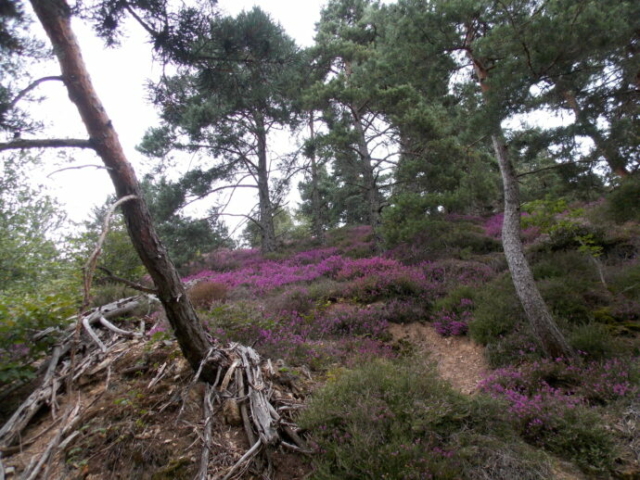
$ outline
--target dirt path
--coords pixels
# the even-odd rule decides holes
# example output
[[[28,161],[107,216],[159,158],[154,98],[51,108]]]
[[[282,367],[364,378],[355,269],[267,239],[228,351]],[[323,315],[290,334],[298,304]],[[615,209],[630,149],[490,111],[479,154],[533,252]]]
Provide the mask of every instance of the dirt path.
[[[483,354],[482,346],[474,343],[467,337],[441,337],[430,324],[415,322],[408,324],[390,324],[389,330],[395,340],[405,340],[416,346],[419,353],[428,354],[437,364],[437,368],[441,377],[448,381],[457,390],[468,395],[475,392],[478,384],[484,377],[488,370],[488,366]]]

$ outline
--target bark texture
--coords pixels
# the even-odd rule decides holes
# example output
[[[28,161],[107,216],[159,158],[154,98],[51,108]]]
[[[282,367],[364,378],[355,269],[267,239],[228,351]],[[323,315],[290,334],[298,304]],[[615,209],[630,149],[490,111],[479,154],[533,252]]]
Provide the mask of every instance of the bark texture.
[[[505,254],[516,292],[527,317],[534,332],[546,353],[553,358],[568,357],[573,355],[571,348],[557,326],[535,283],[534,277],[524,253],[524,249],[520,236],[521,231],[519,190],[516,176],[504,140],[499,135],[492,135],[492,141],[502,176],[504,192],[504,218],[502,232],[502,241]]]
[[[276,251],[277,246],[276,241],[273,210],[269,186],[269,170],[267,148],[267,135],[264,120],[260,115],[256,114],[257,135],[258,147],[258,158],[257,179],[259,195],[259,203],[260,215],[259,222],[261,230],[261,249],[262,253],[270,253]]]
[[[381,251],[383,240],[380,232],[381,218],[381,208],[380,195],[378,190],[376,177],[372,159],[366,139],[365,132],[361,117],[355,107],[352,107],[354,122],[354,127],[357,135],[358,151],[361,163],[361,167],[368,208],[369,223],[372,229],[375,251]]]
[[[158,295],[184,355],[194,369],[198,370],[211,347],[201,323],[188,299],[182,282],[155,230],[148,208],[143,200],[135,173],[125,155],[115,130],[93,86],[82,57],[79,46],[70,24],[70,10],[65,0],[30,0],[35,12],[50,40],[60,65],[64,82],[71,100],[76,106],[85,125],[92,145],[107,168],[119,199],[134,194],[138,200],[126,202],[122,207],[129,234],[136,250],[156,285]],[[207,364],[202,370],[202,378],[208,381],[215,380],[215,369]]]
[[[503,184],[504,200],[504,216],[502,232],[502,242],[505,255],[517,295],[534,333],[547,355],[556,358],[573,356],[573,351],[560,331],[537,287],[529,263],[526,258],[520,234],[521,230],[520,215],[520,198],[517,178],[504,139],[500,123],[498,120],[493,127],[492,142],[499,165]],[[490,87],[487,83],[488,77],[488,70],[481,59],[475,57],[470,44],[475,34],[470,27],[465,41],[466,47],[466,52],[472,63],[486,102]]]

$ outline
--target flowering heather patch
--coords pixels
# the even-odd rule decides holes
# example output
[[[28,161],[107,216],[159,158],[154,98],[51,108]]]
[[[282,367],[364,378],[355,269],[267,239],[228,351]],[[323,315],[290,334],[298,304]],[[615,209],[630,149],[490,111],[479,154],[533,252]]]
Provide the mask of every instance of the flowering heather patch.
[[[384,315],[388,322],[400,324],[423,320],[425,318],[428,305],[419,299],[393,299],[385,303],[384,308]]]
[[[300,265],[317,264],[326,259],[330,257],[334,256],[338,254],[338,249],[334,247],[328,248],[318,249],[307,251],[301,252],[292,257],[289,262],[293,265]]]
[[[436,284],[439,284],[447,288],[452,287],[458,287],[462,285],[478,285],[485,284],[496,276],[496,272],[489,266],[479,262],[450,259],[433,262],[428,262],[421,265],[422,269],[427,280]]]
[[[493,238],[500,239],[501,237],[502,228],[504,217],[504,213],[498,213],[486,219],[483,226],[486,235]]]
[[[638,395],[639,389],[632,379],[637,374],[636,359],[627,360],[611,359],[604,362],[590,362],[582,364],[570,364],[561,359],[543,360],[523,365],[519,368],[509,367],[496,370],[481,383],[480,389],[495,397],[504,397],[509,403],[511,412],[528,426],[540,427],[554,414],[561,415],[561,408],[572,408],[578,405],[600,404]]]
[[[308,284],[322,277],[334,279],[341,281],[355,280],[346,295],[355,295],[363,301],[394,295],[413,295],[429,291],[430,287],[420,266],[406,266],[395,260],[381,257],[358,259],[346,258],[335,254],[335,249],[328,248],[299,253],[292,258],[279,261],[267,260],[257,261],[253,260],[251,265],[231,271],[219,271],[205,270],[184,279],[185,283],[205,280],[226,286],[231,289],[242,286],[249,288],[255,294],[262,295],[280,287],[296,284]]]
[[[443,336],[461,336],[467,334],[469,322],[473,320],[473,314],[474,302],[468,298],[461,298],[457,305],[450,309],[443,309],[432,316],[432,319],[436,332]]]
[[[504,216],[502,212],[486,219],[483,225],[484,230],[486,235],[492,238],[501,239]],[[539,237],[541,233],[541,229],[535,226],[531,226],[522,230],[521,237],[525,243],[529,243]],[[521,212],[522,217],[530,216],[527,212]]]

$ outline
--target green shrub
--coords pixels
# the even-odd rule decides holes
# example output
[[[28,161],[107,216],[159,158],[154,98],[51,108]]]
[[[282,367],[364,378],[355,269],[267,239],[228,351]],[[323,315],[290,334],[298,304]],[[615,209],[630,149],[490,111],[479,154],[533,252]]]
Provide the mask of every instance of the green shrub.
[[[604,325],[595,322],[592,322],[574,327],[569,334],[568,340],[572,348],[577,351],[582,353],[586,358],[596,360],[604,359],[610,357],[613,352],[613,340],[609,331]]]
[[[619,223],[623,223],[629,221],[640,221],[640,210],[638,200],[640,197],[640,179],[637,175],[622,182],[619,187],[614,190],[608,197],[606,203],[608,212],[613,220]]]
[[[475,300],[477,293],[477,288],[467,285],[463,285],[449,292],[445,297],[438,300],[434,303],[434,309],[438,310],[457,311],[463,299]]]
[[[542,358],[544,354],[530,328],[527,324],[521,324],[511,332],[502,336],[493,339],[486,345],[485,356],[491,368],[498,368],[513,365],[518,365],[524,362],[535,360]]]
[[[98,307],[117,301],[121,299],[139,294],[139,292],[119,283],[108,282],[94,287],[92,292],[91,301],[92,306]]]
[[[477,293],[476,300],[476,307],[474,311],[474,318],[469,325],[469,334],[473,340],[484,345],[494,342],[513,331],[516,326],[522,324],[525,320],[524,313],[515,292],[510,276],[504,275],[498,279],[488,284]]]
[[[469,398],[455,392],[438,378],[433,369],[413,358],[403,362],[377,361],[345,373],[318,392],[300,418],[300,425],[312,431],[312,438],[322,454],[317,457],[313,479],[417,479],[428,478],[448,479],[469,478],[518,479],[550,478],[550,471],[543,457],[534,453],[515,437],[501,405],[481,395]]]
[[[68,325],[70,316],[78,312],[76,299],[66,293],[22,295],[4,293],[0,295],[0,387],[15,380],[31,378],[34,372],[33,362],[41,358],[58,339],[58,335],[54,332],[38,340],[33,339],[35,334],[50,327],[57,327],[61,330]]]

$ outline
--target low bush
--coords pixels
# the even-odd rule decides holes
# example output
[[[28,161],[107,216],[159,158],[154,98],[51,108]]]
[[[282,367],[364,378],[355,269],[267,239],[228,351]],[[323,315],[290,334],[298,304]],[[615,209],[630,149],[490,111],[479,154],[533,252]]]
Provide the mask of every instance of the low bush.
[[[196,308],[207,309],[211,308],[216,303],[224,302],[227,298],[228,288],[226,285],[220,283],[207,281],[202,281],[193,286],[188,290],[188,294],[191,301]]]
[[[32,378],[35,371],[34,362],[43,357],[56,342],[63,328],[69,324],[71,316],[77,313],[78,306],[75,298],[65,293],[51,294],[18,294],[0,293],[0,387],[17,380]],[[50,327],[56,327],[60,329],[36,340],[34,335]]]
[[[604,325],[595,322],[591,322],[586,324],[577,326],[571,329],[568,336],[569,343],[573,349],[589,360],[599,360],[609,358],[614,352],[614,345],[612,336],[609,331]]]
[[[411,358],[401,362],[377,360],[342,375],[318,392],[299,420],[301,425],[313,432],[312,440],[321,454],[317,457],[313,479],[354,479],[358,478],[395,479],[457,479],[461,478],[524,479],[542,479],[551,477],[549,466],[544,457],[534,452],[517,439],[500,405],[481,396],[469,398],[455,392],[439,379],[431,367]]]
[[[606,208],[611,218],[618,223],[623,223],[629,221],[640,221],[640,210],[638,207],[638,198],[640,198],[640,180],[637,175],[623,182],[606,198]]]
[[[487,284],[478,293],[476,297],[476,307],[474,311],[474,318],[469,325],[469,333],[472,339],[479,343],[486,345],[498,340],[512,332],[516,327],[525,323],[524,312],[516,295],[510,275],[504,275],[496,280]]]
[[[553,360],[546,359],[524,364],[519,367],[508,367],[494,371],[481,385],[481,390],[497,398],[506,399],[509,404],[509,411],[515,427],[526,441],[574,462],[587,472],[606,474],[613,468],[616,455],[615,443],[610,430],[605,427],[601,414],[589,407],[638,397],[638,369],[635,359],[614,359],[598,362],[584,362],[570,363],[561,359]]]

